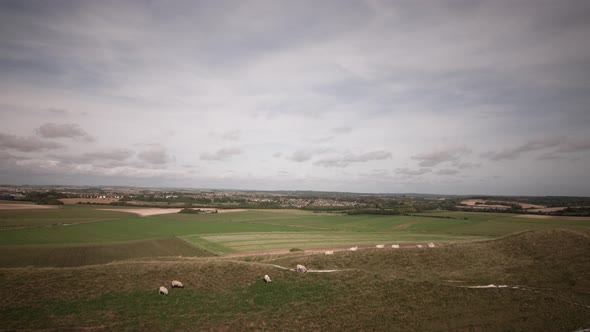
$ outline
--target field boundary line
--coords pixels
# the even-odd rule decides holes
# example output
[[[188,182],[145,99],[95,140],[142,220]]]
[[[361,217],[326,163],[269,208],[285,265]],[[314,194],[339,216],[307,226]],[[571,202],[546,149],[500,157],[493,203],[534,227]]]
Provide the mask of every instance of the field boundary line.
[[[526,286],[512,285],[500,285],[490,284],[488,285],[472,285],[468,286],[452,285],[446,285],[446,286],[459,288],[478,289],[508,289],[523,290],[528,291],[539,294],[544,294],[544,291],[555,292],[561,292],[557,289],[545,288],[539,288]],[[558,298],[554,298],[557,300],[566,303],[590,309],[590,306],[583,304],[562,299]],[[582,291],[572,291],[576,292],[587,293]]]
[[[335,270],[336,269],[330,270],[321,270],[309,269],[308,268],[307,273],[327,273],[342,272],[351,271],[355,269],[351,269]],[[292,268],[289,268],[274,264],[257,263],[257,264],[270,266],[284,270],[293,271],[291,272],[296,272],[296,269]]]

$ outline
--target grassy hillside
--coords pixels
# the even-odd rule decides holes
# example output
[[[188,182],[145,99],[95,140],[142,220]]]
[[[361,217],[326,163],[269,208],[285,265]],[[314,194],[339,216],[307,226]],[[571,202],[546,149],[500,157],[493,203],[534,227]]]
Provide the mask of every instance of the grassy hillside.
[[[492,241],[451,245],[434,249],[374,250],[337,253],[333,256],[293,254],[282,257],[251,257],[240,261],[216,258],[181,259],[175,261],[131,262],[76,268],[42,269],[0,269],[0,280],[4,289],[0,306],[0,321],[5,329],[171,330],[175,329],[212,330],[345,330],[429,331],[444,330],[469,331],[527,330],[532,331],[572,331],[582,327],[590,327],[590,239],[585,235],[569,231],[543,231],[524,233]],[[333,273],[301,274],[272,267],[269,263],[291,266],[301,262],[309,268],[336,268],[344,271]],[[174,279],[182,280],[187,287],[181,290],[173,289],[168,297],[157,295],[157,288]],[[471,289],[461,286],[490,283],[516,285],[521,288]],[[261,279],[264,274],[272,275],[273,283],[265,285]]]
[[[173,238],[164,238],[166,239],[144,240],[118,243],[74,245],[24,246],[6,246],[0,247],[0,267],[24,267],[28,266],[43,267],[66,267],[109,263],[113,261],[147,257],[178,256],[205,257],[215,255],[210,252],[191,245],[179,239]]]

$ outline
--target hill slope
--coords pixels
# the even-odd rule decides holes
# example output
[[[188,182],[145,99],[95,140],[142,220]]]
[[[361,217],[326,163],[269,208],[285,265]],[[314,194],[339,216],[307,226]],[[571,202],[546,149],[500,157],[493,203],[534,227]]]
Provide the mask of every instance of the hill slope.
[[[493,241],[452,245],[440,248],[399,250],[387,249],[337,253],[333,256],[295,254],[284,257],[253,257],[238,261],[220,258],[201,258],[162,262],[136,261],[78,268],[0,269],[0,278],[3,288],[0,306],[0,324],[5,329],[53,329],[140,330],[204,329],[223,330],[263,329],[274,330],[385,330],[390,331],[427,330],[486,331],[506,330],[571,331],[581,327],[590,327],[590,287],[588,283],[590,240],[584,235],[566,231],[524,233]],[[269,263],[292,267],[299,262],[312,269],[335,268],[344,271],[332,273],[297,273],[274,267]],[[173,289],[168,297],[157,295],[157,287],[168,284],[173,279],[184,281],[186,289]],[[520,288],[473,289],[462,286],[489,284],[518,284]],[[274,282],[266,285],[261,279],[264,274],[270,274]]]

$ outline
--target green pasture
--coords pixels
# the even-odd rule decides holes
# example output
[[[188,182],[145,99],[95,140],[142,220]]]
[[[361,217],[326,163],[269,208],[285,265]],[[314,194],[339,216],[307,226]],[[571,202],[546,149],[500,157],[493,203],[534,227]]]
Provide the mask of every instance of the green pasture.
[[[333,256],[317,255],[293,255],[258,257],[259,261],[211,259],[145,260],[74,268],[0,269],[0,282],[6,290],[0,303],[0,320],[3,330],[114,331],[165,331],[188,330],[209,331],[290,330],[347,331],[575,331],[590,325],[589,262],[587,258],[590,243],[587,235],[566,231],[541,231],[523,233],[492,241],[461,243],[432,249],[370,250],[337,252]],[[338,269],[336,273],[296,273],[275,266],[293,267],[300,263],[312,269]],[[172,279],[184,281],[185,289],[171,289],[168,296],[158,295],[159,285],[169,286]],[[518,285],[518,288],[472,289],[461,286],[490,284]],[[273,281],[267,285],[261,280],[268,273]]]
[[[128,218],[130,214],[122,212],[104,211],[96,207],[84,205],[63,205],[56,209],[9,210],[4,210],[0,209],[0,230],[27,228],[44,227],[53,225],[57,226],[65,224],[76,224]]]
[[[34,258],[36,253],[56,251],[64,253],[64,258],[75,254],[74,246],[81,246],[80,252],[86,252],[86,257],[105,256],[103,260],[89,257],[88,261],[106,261],[120,259],[119,249],[127,242],[177,238],[186,244],[219,255],[231,253],[297,248],[322,248],[355,246],[371,246],[378,244],[469,241],[494,238],[527,230],[567,229],[590,234],[590,221],[527,219],[508,214],[461,212],[436,212],[415,216],[346,215],[295,210],[252,210],[240,212],[211,214],[169,214],[146,217],[140,217],[124,212],[98,210],[105,207],[73,205],[53,210],[0,210],[0,255],[11,256],[20,245],[24,252],[29,252],[21,264],[45,265],[46,258]],[[170,250],[157,247],[146,250],[146,256],[182,255],[185,250]],[[27,246],[40,246],[45,249],[30,249],[25,250]],[[96,245],[93,250],[88,249],[90,244]],[[67,251],[60,246],[68,246]],[[82,258],[74,261],[84,262]],[[139,257],[135,254],[128,257]]]

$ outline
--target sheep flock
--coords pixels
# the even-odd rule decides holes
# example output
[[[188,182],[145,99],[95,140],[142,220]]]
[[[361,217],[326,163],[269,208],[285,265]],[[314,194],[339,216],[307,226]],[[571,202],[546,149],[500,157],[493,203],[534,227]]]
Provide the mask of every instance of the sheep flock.
[[[299,272],[304,273],[308,272],[308,269],[304,266],[300,264],[297,264],[295,269],[291,269],[291,271]],[[171,288],[184,288],[184,284],[176,279],[171,282]],[[169,296],[169,292],[167,288],[163,286],[159,286],[159,294]],[[267,274],[265,274],[262,279],[266,284],[272,283],[271,277]],[[421,248],[425,247],[430,248],[434,248],[435,244],[431,242],[424,246],[419,244],[414,247]],[[384,244],[379,244],[374,247],[382,250],[387,245]],[[329,250],[324,252],[325,255],[333,255],[335,250]],[[392,244],[390,248],[396,249],[400,249],[400,244]],[[348,249],[350,251],[356,251],[360,248],[357,245]]]

